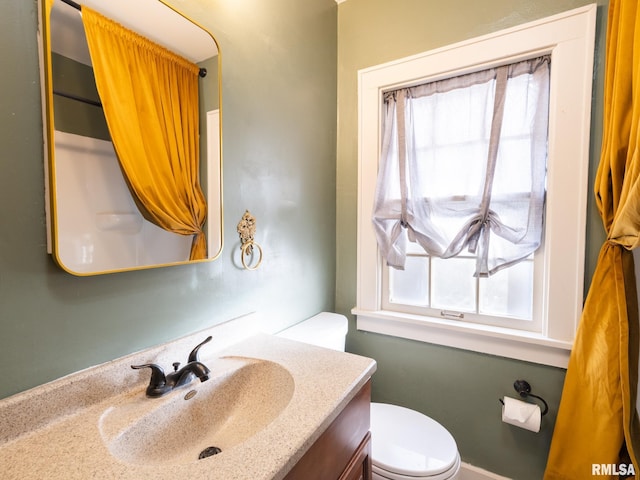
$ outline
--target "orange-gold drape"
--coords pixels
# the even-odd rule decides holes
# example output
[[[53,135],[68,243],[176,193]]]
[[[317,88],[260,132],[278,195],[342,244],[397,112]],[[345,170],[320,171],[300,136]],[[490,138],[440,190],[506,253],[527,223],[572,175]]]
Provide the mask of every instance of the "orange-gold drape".
[[[145,218],[164,229],[178,234],[194,236],[190,256],[190,260],[206,258],[206,241],[203,228],[206,217],[206,201],[199,182],[199,157],[198,66],[92,10],[83,5],[82,16],[98,90],[111,136],[123,173],[135,200]]]
[[[578,480],[592,477],[592,464],[621,465],[608,470],[613,474],[597,478],[619,478],[614,472],[628,472],[632,461],[636,473],[640,473],[638,461],[640,454],[640,427],[636,405],[638,373],[638,305],[632,251],[640,242],[640,13],[637,0],[610,0],[606,50],[603,141],[601,156],[594,186],[597,204],[608,237],[600,253],[570,359],[545,474],[545,480]]]

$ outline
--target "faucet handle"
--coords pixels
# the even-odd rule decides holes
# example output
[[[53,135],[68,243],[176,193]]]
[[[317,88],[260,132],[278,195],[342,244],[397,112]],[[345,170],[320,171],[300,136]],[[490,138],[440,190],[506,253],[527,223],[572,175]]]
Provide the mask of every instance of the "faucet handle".
[[[156,364],[144,364],[140,365],[131,365],[132,369],[150,368],[152,371],[150,381],[146,391],[147,396],[154,397],[161,396],[166,390],[172,388],[166,384],[167,382],[166,377],[162,368]]]
[[[204,341],[199,344],[193,349],[189,355],[188,359],[188,363],[196,361],[199,361],[198,354],[199,349],[205,344],[212,340],[212,336],[208,336]]]

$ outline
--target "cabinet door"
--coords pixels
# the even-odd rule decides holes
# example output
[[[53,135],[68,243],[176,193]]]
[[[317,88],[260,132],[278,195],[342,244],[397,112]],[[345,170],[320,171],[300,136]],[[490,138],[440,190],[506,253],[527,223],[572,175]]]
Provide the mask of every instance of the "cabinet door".
[[[338,480],[355,478],[359,479],[370,480],[371,476],[345,476],[361,448],[366,446],[369,437],[370,419],[370,402],[371,384],[369,380],[348,404],[322,435],[315,442],[286,476],[284,480]],[[361,468],[365,457],[360,460]]]
[[[338,480],[372,480],[371,449],[370,433],[368,432],[366,436],[358,449],[355,453],[350,463]]]

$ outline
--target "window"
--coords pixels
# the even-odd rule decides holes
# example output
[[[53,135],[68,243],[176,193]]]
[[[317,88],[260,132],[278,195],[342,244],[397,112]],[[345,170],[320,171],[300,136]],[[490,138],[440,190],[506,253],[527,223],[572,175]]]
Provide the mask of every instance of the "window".
[[[384,261],[391,266],[383,271],[383,308],[393,311],[404,311],[540,332],[539,314],[533,317],[533,254],[542,242],[548,121],[550,56],[546,55],[497,67],[411,87],[396,89],[384,94],[382,135],[383,141],[372,217],[378,245]]]
[[[582,307],[585,229],[592,73],[596,6],[592,5],[470,41],[359,71],[359,175],[357,304],[353,311],[357,316],[358,329],[468,349],[546,364],[565,367]],[[535,58],[548,58],[552,67],[549,79],[546,208],[539,247],[529,251],[520,250],[520,262],[487,277],[476,270],[477,255],[470,255],[465,248],[445,260],[410,242],[391,246],[391,255],[386,247],[379,248],[375,237],[386,228],[373,227],[370,214],[377,208],[376,183],[387,152],[383,146],[383,127],[388,120],[384,97],[401,89],[485,71]],[[514,194],[533,195],[528,186],[510,191],[497,190],[513,201]],[[502,137],[503,148],[510,148],[521,140],[513,131],[513,138]],[[398,254],[405,270],[390,269],[386,265],[387,260],[393,266]],[[452,194],[450,203],[460,203],[464,198],[446,189],[440,195]],[[506,110],[505,119],[511,127],[511,114]],[[450,148],[441,144],[427,148]],[[411,235],[421,237],[418,228]]]
[[[509,328],[526,331],[541,332],[542,328],[541,316],[538,311],[534,312],[534,262],[533,257],[499,272],[487,278],[474,276],[475,256],[460,254],[454,258],[445,260],[430,256],[424,252],[409,254],[404,270],[396,270],[391,267],[384,266],[382,281],[382,308],[387,311],[400,312]]]

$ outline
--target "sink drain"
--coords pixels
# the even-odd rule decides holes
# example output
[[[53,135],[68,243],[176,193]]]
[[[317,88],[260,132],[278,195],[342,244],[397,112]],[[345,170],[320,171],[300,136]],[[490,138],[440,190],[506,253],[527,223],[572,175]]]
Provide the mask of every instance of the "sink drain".
[[[198,459],[202,459],[221,453],[221,449],[217,447],[213,446],[211,446],[206,448],[200,453]]]

